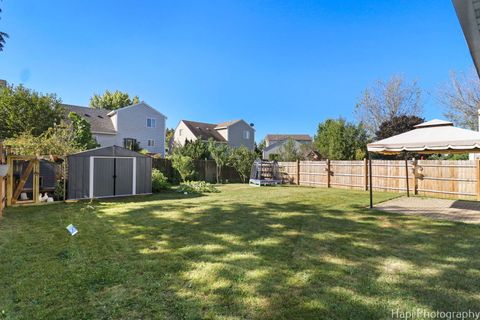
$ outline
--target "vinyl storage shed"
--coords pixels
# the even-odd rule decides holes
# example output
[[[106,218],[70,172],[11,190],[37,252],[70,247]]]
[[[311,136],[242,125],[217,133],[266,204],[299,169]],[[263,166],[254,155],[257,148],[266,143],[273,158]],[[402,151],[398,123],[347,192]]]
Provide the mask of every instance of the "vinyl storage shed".
[[[78,199],[99,198],[145,194],[150,194],[152,189],[151,179],[152,163],[152,158],[127,149],[116,146],[111,146],[85,151],[67,156],[68,175],[67,190],[67,199],[73,200]]]

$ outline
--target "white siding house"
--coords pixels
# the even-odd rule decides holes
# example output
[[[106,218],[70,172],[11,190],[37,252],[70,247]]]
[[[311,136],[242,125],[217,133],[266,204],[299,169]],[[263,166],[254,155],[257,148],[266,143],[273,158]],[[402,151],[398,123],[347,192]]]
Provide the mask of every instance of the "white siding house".
[[[199,139],[203,141],[208,141],[210,138],[219,143],[225,143],[232,147],[237,147],[244,146],[253,151],[255,144],[255,129],[243,120],[238,120],[230,121],[218,124],[181,120],[174,132],[173,141],[175,144],[183,146],[186,141],[194,141]]]
[[[265,137],[265,147],[263,151],[263,156],[262,154],[263,159],[269,159],[273,155],[277,155],[284,151],[283,150],[285,144],[289,139],[293,140],[296,151],[301,151],[301,146],[307,144],[312,144],[312,139],[309,135],[305,134],[270,134]]]
[[[151,153],[156,153],[165,156],[165,142],[166,116],[143,101],[139,103],[112,111],[77,106],[65,105],[67,112],[74,112],[81,116],[90,123],[92,133],[101,147],[116,145],[124,147],[128,147],[137,142],[140,149],[144,149]]]

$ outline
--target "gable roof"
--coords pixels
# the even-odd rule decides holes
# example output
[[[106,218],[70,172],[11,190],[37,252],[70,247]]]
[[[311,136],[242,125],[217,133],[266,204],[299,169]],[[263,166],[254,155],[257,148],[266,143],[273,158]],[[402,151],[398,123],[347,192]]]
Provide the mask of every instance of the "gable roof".
[[[115,134],[117,133],[114,127],[109,115],[109,110],[85,107],[72,105],[62,104],[66,111],[67,116],[69,112],[73,112],[77,114],[90,123],[92,133],[98,133]]]
[[[454,151],[461,152],[475,151],[480,150],[480,132],[454,127],[451,122],[436,119],[417,125],[414,129],[385,139],[368,144],[367,147],[369,152],[375,152],[385,154],[397,154],[403,152],[440,153],[449,153]]]
[[[160,115],[166,119],[168,118],[162,113],[145,102],[143,101],[141,101],[141,102],[121,108],[109,111],[108,115],[111,116],[118,112],[119,111],[136,107],[136,106],[143,105],[147,107]]]
[[[267,134],[265,138],[265,140],[272,141],[277,141],[286,140],[290,138],[297,141],[312,141],[312,139],[310,135],[304,134]]]
[[[202,140],[207,140],[211,138],[215,141],[222,142],[226,142],[225,138],[219,133],[218,133],[216,129],[217,125],[215,124],[206,123],[184,120],[181,121],[184,123],[194,136]]]
[[[281,139],[283,140],[279,140],[275,141],[268,146],[263,149],[264,152],[267,152],[278,147],[280,147],[286,144],[287,143],[286,139]],[[301,145],[301,143],[297,140],[293,140],[295,146]]]
[[[241,121],[243,120],[239,119],[237,120],[233,120],[217,124],[216,127],[216,129],[221,129],[226,128],[232,125]]]
[[[68,157],[83,156],[119,156],[138,157],[145,158],[149,156],[118,146],[114,145],[112,146],[100,147],[79,152],[68,155]]]

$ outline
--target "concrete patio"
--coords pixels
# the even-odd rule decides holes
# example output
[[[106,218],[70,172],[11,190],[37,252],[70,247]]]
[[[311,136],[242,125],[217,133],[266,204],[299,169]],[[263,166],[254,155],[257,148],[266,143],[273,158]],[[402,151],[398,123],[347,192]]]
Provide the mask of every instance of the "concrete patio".
[[[453,200],[426,198],[416,197],[401,197],[381,203],[375,206],[375,209],[395,213],[410,215],[423,216],[435,219],[447,220],[475,224],[480,224],[480,202],[473,201]]]

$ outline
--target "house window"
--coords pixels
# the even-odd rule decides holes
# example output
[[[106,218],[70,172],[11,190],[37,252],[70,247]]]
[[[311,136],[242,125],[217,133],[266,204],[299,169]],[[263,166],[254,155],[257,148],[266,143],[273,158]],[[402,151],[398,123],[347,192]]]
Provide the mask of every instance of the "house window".
[[[125,138],[124,141],[124,148],[135,151],[138,149],[138,144],[136,139],[130,138]]]
[[[246,130],[244,130],[243,133],[243,138],[246,139],[250,139],[250,131]]]
[[[183,134],[183,129],[179,129],[179,136],[182,136]]]
[[[155,140],[151,139],[149,139],[147,143],[148,146],[151,147],[155,146]]]
[[[156,119],[152,118],[147,118],[147,127],[150,128],[156,128]]]

